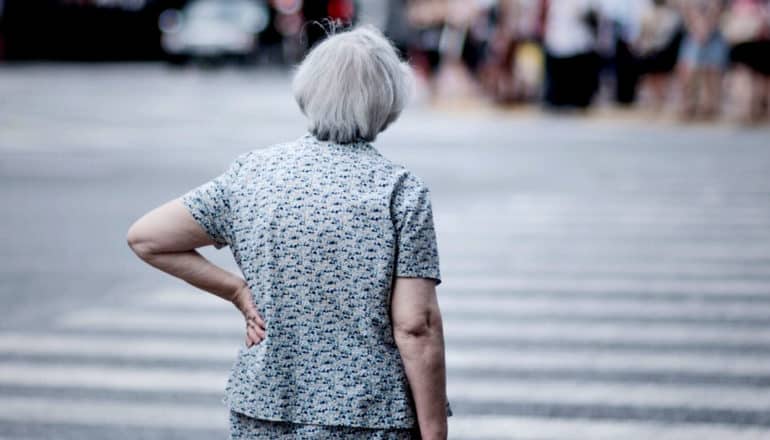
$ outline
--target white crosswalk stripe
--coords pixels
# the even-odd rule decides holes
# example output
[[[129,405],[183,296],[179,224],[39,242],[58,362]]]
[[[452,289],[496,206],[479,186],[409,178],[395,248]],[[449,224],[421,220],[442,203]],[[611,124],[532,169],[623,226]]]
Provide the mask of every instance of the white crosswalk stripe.
[[[446,361],[449,368],[468,369],[525,369],[623,371],[630,370],[649,373],[685,370],[692,373],[707,374],[731,374],[770,375],[770,354],[753,354],[725,356],[720,353],[693,353],[687,354],[625,351],[621,353],[600,349],[573,351],[567,348],[559,350],[541,350],[535,349],[524,351],[500,348],[454,348],[447,353]],[[181,338],[104,337],[59,335],[0,334],[0,350],[7,353],[100,356],[108,358],[127,359],[170,359],[226,362],[233,359],[238,347],[195,337]],[[494,334],[490,328],[490,337]]]
[[[226,371],[181,371],[177,369],[143,368],[92,366],[79,365],[73,366],[42,366],[29,363],[8,362],[0,364],[0,384],[12,384],[33,387],[53,386],[75,388],[98,388],[102,389],[167,392],[171,391],[182,392],[208,392],[215,393],[223,390],[227,379]]]
[[[766,439],[770,431],[762,428],[737,428],[715,425],[693,424],[686,426],[669,425],[663,426],[656,424],[623,421],[619,422],[606,422],[594,420],[570,420],[499,416],[477,416],[475,417],[458,417],[450,423],[450,435],[471,439],[493,439],[508,438],[520,440],[583,439],[588,440],[631,439],[682,440],[711,439]]]
[[[116,425],[146,427],[162,427],[175,428],[184,427],[205,429],[212,428],[226,428],[227,418],[225,405],[196,406],[185,404],[159,404],[150,402],[132,403],[95,399],[83,402],[74,402],[69,400],[0,396],[0,419],[11,421],[24,421],[32,423],[77,423],[97,425]]]
[[[451,400],[467,400],[475,402],[518,402],[549,403],[554,402],[577,405],[592,404],[654,406],[670,406],[761,411],[770,408],[770,393],[757,391],[750,388],[730,388],[719,385],[703,386],[682,386],[646,384],[587,384],[510,379],[492,380],[474,378],[451,381],[448,385],[448,393]],[[180,371],[176,368],[137,367],[71,366],[43,366],[27,362],[0,362],[0,385],[22,385],[30,387],[43,387],[90,388],[135,391],[207,393],[221,394],[227,379],[226,370],[210,370]]]
[[[748,341],[770,343],[770,325],[757,328],[733,326],[727,327],[705,324],[662,323],[640,326],[619,322],[600,322],[574,323],[557,320],[530,322],[518,321],[512,318],[508,320],[494,320],[477,317],[450,316],[445,321],[445,335],[452,340],[494,338],[503,340],[507,336],[535,339],[560,339],[568,341],[619,342],[641,342],[740,343]],[[212,312],[200,312],[170,313],[166,311],[154,311],[106,309],[93,308],[64,317],[61,323],[64,328],[97,330],[120,329],[141,329],[159,331],[177,331],[204,334],[211,332],[240,333],[243,326],[235,310],[225,313],[230,319]],[[499,309],[491,309],[490,314],[495,313]]]
[[[568,292],[574,294],[589,294],[597,292],[609,292],[616,293],[620,296],[627,293],[636,294],[668,294],[673,293],[706,295],[766,295],[770,300],[770,282],[728,281],[711,281],[707,282],[684,280],[637,280],[617,278],[596,279],[582,280],[545,278],[541,279],[486,276],[482,277],[446,278],[444,289],[451,290],[479,291],[492,290],[507,292],[529,292],[533,291]],[[770,257],[770,249],[767,256]]]
[[[673,308],[670,301],[658,299],[635,299],[621,298],[611,301],[576,296],[564,298],[513,297],[490,294],[475,293],[467,295],[455,294],[446,294],[442,294],[439,299],[442,313],[446,315],[477,312],[483,314],[505,315],[515,317],[541,313],[553,315],[569,315],[573,317],[589,316],[628,317],[662,318],[675,320],[691,318],[704,319],[770,319],[770,303],[727,303],[697,301],[677,303]],[[220,298],[202,293],[198,294],[179,289],[169,289],[147,298],[145,304],[155,307],[167,306],[170,310],[195,310],[200,309],[210,312],[216,310],[231,311],[233,306]]]
[[[515,261],[515,265],[510,265],[523,278],[534,276],[540,278],[544,277],[561,278],[578,277],[648,279],[652,278],[673,279],[689,277],[693,279],[712,280],[720,278],[751,278],[768,279],[770,275],[770,268],[765,265],[745,265],[741,261],[719,260],[662,260],[650,259],[638,260],[611,258],[606,258],[597,262],[597,258],[587,259],[576,259],[530,258],[525,261]],[[458,254],[457,256],[449,255],[442,261],[442,265],[447,268],[449,273],[487,274],[491,266],[489,260],[468,258]],[[496,262],[497,266],[491,267],[499,267],[502,262]]]

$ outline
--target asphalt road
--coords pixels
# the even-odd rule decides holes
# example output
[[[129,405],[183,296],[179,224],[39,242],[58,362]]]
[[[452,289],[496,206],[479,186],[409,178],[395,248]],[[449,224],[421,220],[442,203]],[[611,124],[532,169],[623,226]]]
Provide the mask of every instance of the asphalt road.
[[[452,439],[737,439],[770,438],[770,130],[701,125],[683,126],[622,118],[571,118],[414,105],[375,145],[385,155],[419,173],[431,186],[444,282],[439,289],[446,329]],[[240,315],[226,303],[156,272],[137,261],[125,245],[125,230],[142,213],[217,175],[240,153],[302,136],[306,124],[290,98],[287,72],[174,70],[160,65],[33,65],[0,67],[0,414],[0,439],[209,439],[227,436],[226,410],[220,402],[227,374],[242,339]],[[227,248],[204,252],[219,263],[234,267]]]

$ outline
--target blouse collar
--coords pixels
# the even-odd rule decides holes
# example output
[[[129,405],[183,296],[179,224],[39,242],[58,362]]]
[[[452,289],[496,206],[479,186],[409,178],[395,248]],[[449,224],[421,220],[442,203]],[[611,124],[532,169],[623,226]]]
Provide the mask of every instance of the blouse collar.
[[[359,147],[374,148],[368,141],[364,140],[359,140],[354,142],[342,144],[331,141],[323,141],[317,138],[315,135],[308,131],[303,135],[302,140],[309,141],[319,144],[330,146],[355,147]]]

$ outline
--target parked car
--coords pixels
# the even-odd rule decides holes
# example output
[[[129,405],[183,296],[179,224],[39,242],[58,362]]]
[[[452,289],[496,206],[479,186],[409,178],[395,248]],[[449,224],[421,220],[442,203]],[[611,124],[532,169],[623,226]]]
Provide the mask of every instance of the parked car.
[[[257,36],[268,24],[269,12],[263,0],[193,0],[181,10],[165,10],[159,18],[159,26],[162,33],[161,45],[172,62],[182,62],[192,59],[200,59],[212,61],[220,61],[228,58],[246,60],[257,51]]]

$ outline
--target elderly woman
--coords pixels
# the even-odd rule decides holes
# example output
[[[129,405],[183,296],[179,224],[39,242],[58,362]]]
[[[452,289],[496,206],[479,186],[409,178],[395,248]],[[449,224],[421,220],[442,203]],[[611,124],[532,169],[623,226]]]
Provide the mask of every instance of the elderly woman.
[[[128,230],[128,244],[146,263],[233,303],[246,319],[246,335],[230,373],[222,402],[229,406],[232,439],[442,439],[447,437],[447,418],[452,412],[446,398],[443,330],[435,288],[441,281],[429,189],[417,175],[383,157],[370,142],[400,115],[411,86],[410,71],[378,30],[365,27],[334,35],[315,47],[296,71],[293,84],[296,101],[310,121],[309,132],[297,140],[242,154],[219,176],[146,214]],[[229,246],[245,280],[209,262],[195,250],[206,245]]]

